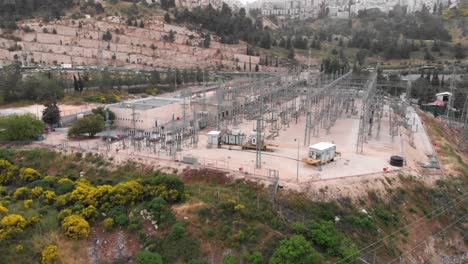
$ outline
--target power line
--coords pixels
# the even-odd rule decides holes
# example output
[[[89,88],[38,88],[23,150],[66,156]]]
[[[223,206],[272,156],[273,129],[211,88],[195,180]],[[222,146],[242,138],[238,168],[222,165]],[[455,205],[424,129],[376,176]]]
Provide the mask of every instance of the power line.
[[[449,228],[453,226],[468,215],[468,214],[466,214],[464,215],[453,222],[449,224],[440,230],[436,233],[430,236],[430,238],[424,240],[417,244],[416,246],[402,254],[398,257],[387,263],[388,264],[394,263],[396,261],[400,259],[407,254],[412,252],[422,245],[424,244],[429,240],[436,237],[442,233]]]
[[[457,204],[467,199],[468,197],[466,197],[467,193],[464,193],[461,199],[457,201],[452,201],[427,214],[408,224],[397,230],[386,236],[367,246],[361,249],[357,252],[346,257],[334,263],[336,264],[341,263],[346,260],[357,255],[370,248],[380,243],[387,238],[392,236],[404,230],[408,227],[417,223],[424,219],[426,219],[434,213],[442,209],[442,211],[438,213],[431,217],[433,217],[437,216],[445,212],[445,210],[453,207]],[[382,246],[382,245],[378,247],[371,250],[370,251],[374,251]],[[446,206],[450,204],[453,204],[447,207]]]

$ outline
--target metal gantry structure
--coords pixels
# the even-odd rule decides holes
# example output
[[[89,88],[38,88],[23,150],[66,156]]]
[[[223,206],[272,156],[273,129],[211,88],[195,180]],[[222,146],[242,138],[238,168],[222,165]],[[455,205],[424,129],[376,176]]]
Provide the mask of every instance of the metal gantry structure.
[[[361,100],[361,108],[359,128],[358,137],[356,147],[356,153],[363,153],[363,147],[367,137],[372,135],[372,126],[374,121],[374,117],[375,109],[377,105],[375,102],[375,94],[377,79],[377,73],[373,73],[370,79],[366,82],[365,93]]]
[[[277,137],[282,129],[289,127],[293,123],[298,124],[298,120],[303,116],[305,117],[304,140],[301,141],[305,146],[310,145],[312,136],[317,137],[322,133],[330,133],[337,120],[343,117],[352,118],[360,118],[360,126],[356,151],[362,154],[364,141],[374,133],[380,134],[380,124],[383,113],[383,96],[380,90],[376,89],[377,73],[371,73],[367,72],[359,73],[348,72],[341,75],[327,75],[323,73],[309,71],[286,75],[255,75],[219,83],[214,95],[208,97],[206,91],[198,91],[198,95],[190,91],[181,94],[182,100],[182,120],[173,119],[166,124],[155,124],[155,128],[148,130],[137,130],[136,125],[137,114],[133,105],[132,110],[132,127],[124,129],[123,134],[131,137],[132,146],[139,150],[143,144],[154,153],[166,152],[168,156],[176,160],[176,153],[187,147],[197,147],[199,130],[210,127],[228,134],[244,122],[253,122],[252,130],[257,132],[255,140],[258,144],[253,148],[256,152],[256,167],[261,168],[261,154],[264,149],[262,145],[265,139],[273,139]]]

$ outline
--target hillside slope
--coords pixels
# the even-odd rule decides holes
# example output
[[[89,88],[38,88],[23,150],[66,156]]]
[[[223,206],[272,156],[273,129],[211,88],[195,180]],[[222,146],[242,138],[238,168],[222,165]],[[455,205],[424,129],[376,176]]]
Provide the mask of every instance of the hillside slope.
[[[26,65],[40,64],[45,65],[70,64],[76,65],[123,66],[131,68],[193,68],[197,67],[228,70],[230,71],[255,69],[256,65],[259,65],[259,70],[269,72],[282,72],[285,68],[260,65],[260,56],[246,56],[246,44],[228,45],[219,43],[216,39],[212,40],[209,48],[200,48],[201,34],[183,27],[167,24],[157,20],[144,20],[144,28],[127,25],[117,17],[109,17],[99,21],[92,19],[61,19],[46,24],[38,20],[26,20],[21,22],[19,31],[0,30],[0,59],[8,62],[19,61]]]

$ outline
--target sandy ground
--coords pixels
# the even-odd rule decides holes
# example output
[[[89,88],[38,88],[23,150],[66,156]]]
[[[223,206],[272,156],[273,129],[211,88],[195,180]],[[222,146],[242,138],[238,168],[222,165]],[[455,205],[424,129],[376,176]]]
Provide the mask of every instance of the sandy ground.
[[[207,144],[207,136],[209,129],[200,132],[198,145],[196,147],[186,144],[182,151],[176,153],[176,160],[182,160],[184,156],[192,156],[198,160],[199,165],[254,177],[268,178],[272,170],[278,171],[281,182],[300,183],[308,183],[323,180],[338,179],[344,177],[381,173],[386,166],[390,171],[397,171],[401,168],[389,166],[389,159],[391,155],[401,155],[407,158],[406,168],[416,170],[419,162],[428,162],[427,155],[432,153],[431,144],[423,128],[418,115],[411,108],[407,114],[407,118],[414,124],[408,131],[400,125],[397,136],[392,137],[389,133],[389,109],[385,106],[380,132],[378,136],[376,124],[372,134],[364,145],[364,150],[362,154],[356,154],[356,146],[359,127],[359,120],[356,116],[339,118],[328,134],[326,130],[321,129],[318,137],[311,137],[311,144],[325,141],[335,143],[340,154],[333,162],[319,167],[306,164],[300,161],[308,155],[308,147],[303,145],[304,139],[305,117],[299,117],[297,125],[293,120],[288,127],[282,127],[277,138],[273,140],[265,140],[272,152],[263,152],[261,157],[262,165],[260,169],[256,168],[256,154],[254,150],[242,150],[237,146],[224,146],[220,148],[210,148]],[[171,161],[173,158],[168,149],[151,149],[143,147],[140,151],[130,146],[129,140],[121,141],[112,144],[109,150],[101,139],[75,141],[66,139],[66,128],[49,134],[43,144],[66,148],[72,147],[84,150],[99,152],[114,158],[116,162],[124,162],[129,159],[153,165],[157,168],[168,167],[180,169],[187,165]],[[236,126],[248,135],[255,126],[255,121],[246,121]],[[414,143],[410,145],[409,131],[414,131]],[[299,163],[298,160],[298,142],[294,140],[299,138]]]

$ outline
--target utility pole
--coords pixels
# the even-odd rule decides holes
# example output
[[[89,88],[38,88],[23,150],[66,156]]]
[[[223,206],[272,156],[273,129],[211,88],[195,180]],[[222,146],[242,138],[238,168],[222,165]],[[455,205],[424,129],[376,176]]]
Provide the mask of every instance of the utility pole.
[[[111,121],[110,121],[108,109],[107,108],[103,111],[105,111],[105,119],[106,137],[106,147],[108,153],[110,150],[111,141],[110,134],[110,129]]]
[[[198,141],[198,134],[199,126],[197,116],[197,114],[195,110],[195,107],[193,107],[193,133],[194,133],[193,137],[193,141],[194,147],[197,147]]]
[[[468,93],[467,93],[461,117],[461,121],[463,125],[460,137],[460,146],[462,150],[468,150]]]
[[[260,104],[260,113],[258,117],[257,118],[256,139],[256,168],[259,169],[261,168],[261,160],[262,140],[262,131],[263,111],[263,99],[262,97]]]
[[[450,91],[449,100],[446,109],[446,111],[445,115],[447,124],[449,128],[451,128],[453,124],[452,125],[454,117],[453,104],[455,96],[454,89],[455,91],[454,83],[453,85],[455,76],[454,75],[455,71],[453,69],[452,74],[452,76],[450,80]]]
[[[220,122],[221,124],[222,106],[224,93],[223,88],[223,83],[220,83],[216,93],[217,99],[217,112],[216,123],[217,131],[220,131],[221,127]]]
[[[132,146],[135,146],[136,128],[136,119],[137,113],[135,112],[136,108],[136,107],[133,103],[131,107],[132,111],[132,115],[131,113],[132,118],[132,122],[131,120],[132,126],[132,131],[131,142]]]
[[[299,167],[300,151],[300,142],[299,138],[296,138],[295,141],[297,141],[297,161],[296,176],[296,180],[299,181]]]
[[[173,113],[171,124],[171,143],[170,150],[173,160],[176,160],[176,150],[177,138],[175,124],[175,117]]]

